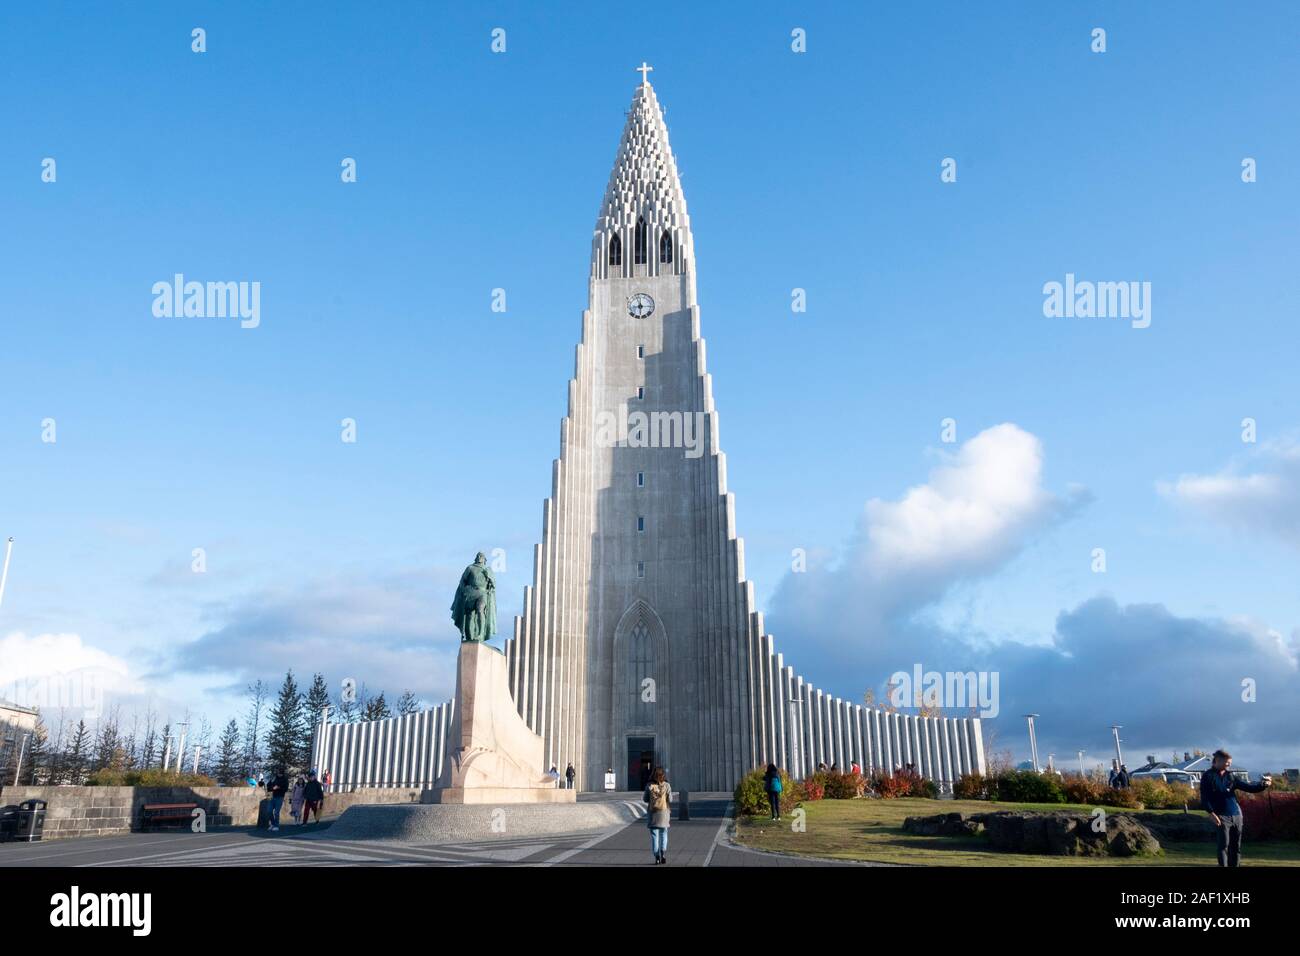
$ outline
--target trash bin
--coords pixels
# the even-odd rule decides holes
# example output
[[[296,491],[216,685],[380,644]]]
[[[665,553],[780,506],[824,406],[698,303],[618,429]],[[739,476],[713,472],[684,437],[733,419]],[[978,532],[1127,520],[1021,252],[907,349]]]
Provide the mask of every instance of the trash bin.
[[[270,802],[269,798],[264,798],[259,802],[256,828],[259,830],[268,830],[270,825]]]
[[[679,813],[678,817],[679,821],[690,821],[690,796],[689,791],[679,791]]]
[[[18,842],[36,842],[41,841],[45,819],[47,801],[38,799],[31,799],[18,804],[16,833],[14,839]]]
[[[0,808],[0,843],[7,842],[13,840],[17,831],[19,809],[18,805],[7,805]]]

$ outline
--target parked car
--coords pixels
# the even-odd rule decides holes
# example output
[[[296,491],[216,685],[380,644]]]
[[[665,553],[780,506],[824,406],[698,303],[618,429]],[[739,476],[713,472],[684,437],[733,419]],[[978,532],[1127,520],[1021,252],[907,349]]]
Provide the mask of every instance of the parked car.
[[[1195,788],[1199,787],[1201,774],[1167,767],[1148,770],[1140,770],[1130,773],[1130,780],[1134,782],[1145,779],[1170,783],[1181,783]]]

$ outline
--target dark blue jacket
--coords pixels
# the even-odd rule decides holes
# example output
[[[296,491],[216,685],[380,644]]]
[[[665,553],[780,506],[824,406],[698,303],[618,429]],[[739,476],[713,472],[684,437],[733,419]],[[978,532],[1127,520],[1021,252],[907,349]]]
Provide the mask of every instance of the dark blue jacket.
[[[1219,816],[1235,816],[1243,814],[1234,794],[1235,789],[1255,793],[1263,791],[1266,787],[1262,782],[1257,784],[1238,779],[1230,771],[1222,773],[1212,768],[1203,772],[1200,785],[1202,808]]]

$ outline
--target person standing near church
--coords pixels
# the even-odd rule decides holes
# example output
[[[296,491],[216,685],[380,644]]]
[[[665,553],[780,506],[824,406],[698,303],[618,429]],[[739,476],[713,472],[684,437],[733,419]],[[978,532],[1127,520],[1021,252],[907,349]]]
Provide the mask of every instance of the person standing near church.
[[[576,771],[570,761],[567,765],[565,773],[566,785],[566,789],[573,789],[576,775]]]
[[[783,785],[780,772],[774,763],[769,763],[764,780],[764,787],[768,798],[771,811],[771,820],[780,821],[780,802],[783,789]]]
[[[271,832],[279,832],[280,815],[286,793],[289,787],[287,777],[282,770],[275,770],[267,786],[267,790],[270,797],[269,818],[269,828]]]
[[[320,823],[320,816],[323,805],[324,789],[321,782],[317,780],[315,772],[311,772],[304,790],[304,805],[301,823],[306,824],[311,814],[315,811],[316,823]]]
[[[666,853],[668,846],[668,831],[671,815],[671,788],[663,768],[657,766],[651,775],[651,779],[645,790],[643,798],[648,806],[647,824],[650,831],[652,852],[656,864],[666,864]]]
[[[305,781],[300,774],[295,780],[294,784],[290,793],[290,804],[292,817],[295,822],[300,824],[304,801]]]
[[[1238,779],[1230,772],[1232,756],[1220,748],[1213,755],[1211,768],[1202,773],[1200,788],[1203,808],[1208,811],[1217,831],[1218,865],[1226,867],[1235,867],[1239,865],[1244,817],[1240,806],[1235,798],[1234,791],[1239,790],[1255,793],[1268,789],[1272,784],[1271,776],[1264,775],[1261,782],[1257,784]]]

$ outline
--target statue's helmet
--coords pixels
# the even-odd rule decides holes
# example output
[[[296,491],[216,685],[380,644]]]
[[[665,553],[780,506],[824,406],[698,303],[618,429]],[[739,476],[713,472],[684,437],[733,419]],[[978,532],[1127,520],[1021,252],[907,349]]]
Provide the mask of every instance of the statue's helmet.
[[[483,552],[477,552],[474,562],[476,564],[486,564],[486,558]]]

